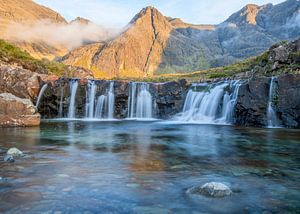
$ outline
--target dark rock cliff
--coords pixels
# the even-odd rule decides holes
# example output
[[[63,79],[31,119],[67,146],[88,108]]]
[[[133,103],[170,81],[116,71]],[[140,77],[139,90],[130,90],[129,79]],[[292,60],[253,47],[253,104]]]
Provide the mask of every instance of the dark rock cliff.
[[[168,118],[180,112],[184,103],[185,97],[188,90],[189,86],[185,80],[179,80],[179,81],[160,83],[149,83],[149,89],[156,107],[153,115],[157,118]],[[53,85],[50,85],[45,92],[42,100],[39,106],[39,111],[44,118],[52,118],[65,117],[67,116],[70,94],[69,79],[61,79]],[[128,103],[130,82],[124,81],[114,81],[115,106],[114,117],[120,119],[126,118],[128,114]],[[87,93],[87,81],[79,81],[76,98],[76,117],[85,117],[85,108]],[[97,97],[105,93],[108,87],[109,81],[105,81],[99,80],[100,81],[95,81],[97,86],[96,94],[95,96]],[[60,102],[62,105],[62,115],[59,115]]]
[[[262,78],[253,79],[249,81],[245,84],[240,87],[239,92],[236,108],[235,115],[235,121],[236,125],[249,126],[254,126],[263,127],[267,125],[267,112],[269,97],[269,93],[271,78],[262,77]],[[289,74],[283,75],[277,77],[275,81],[276,86],[276,98],[274,102],[275,113],[283,127],[300,128],[300,75],[294,75]]]

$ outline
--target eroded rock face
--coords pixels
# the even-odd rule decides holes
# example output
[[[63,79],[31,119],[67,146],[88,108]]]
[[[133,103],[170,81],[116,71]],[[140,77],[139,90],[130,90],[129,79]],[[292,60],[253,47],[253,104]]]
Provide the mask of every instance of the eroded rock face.
[[[180,112],[183,106],[189,86],[185,80],[163,83],[149,83],[149,90],[152,95],[153,100],[156,106],[154,116],[158,118],[169,118]],[[66,117],[68,109],[70,94],[70,87],[68,79],[61,79],[52,86],[49,86],[45,92],[39,107],[39,111],[43,117],[47,118]],[[114,117],[120,119],[128,117],[128,102],[130,86],[130,82],[126,81],[114,81],[115,106]],[[85,117],[85,110],[87,91],[87,81],[79,81],[76,98],[76,117]],[[97,84],[96,97],[105,94],[110,81],[98,80],[94,83]],[[61,102],[63,115],[59,115],[59,108]]]
[[[32,72],[28,70],[17,67],[11,66],[1,66],[0,69],[0,92],[5,93],[3,92],[11,93],[21,98],[28,98],[34,101],[37,97],[40,89],[40,78],[39,74]]]
[[[300,128],[300,75],[284,75],[277,78],[278,90],[278,100],[276,104],[277,106],[277,113],[282,121],[282,125],[286,127],[289,127]]]
[[[250,126],[265,126],[267,122],[266,111],[267,113],[268,99],[270,83],[270,78],[257,78],[259,79],[254,79],[243,85],[239,87],[239,92],[236,106],[235,117],[235,123],[239,125]]]
[[[235,125],[252,126],[263,127],[267,125],[267,112],[269,97],[269,93],[271,78],[262,77],[260,78],[253,79],[240,87],[238,97],[235,114]],[[276,98],[274,102],[274,107],[275,113],[283,127],[300,128],[300,75],[294,75],[288,74],[286,75],[282,75],[276,78],[275,83],[277,86],[276,94]]]
[[[37,110],[29,99],[22,99],[15,96],[9,93],[4,93],[0,94],[0,127],[7,127],[28,126],[38,126],[40,123],[40,115],[37,111]]]
[[[234,125],[264,127],[268,124],[267,115],[271,78],[265,77],[256,77],[242,84],[239,89],[238,96],[234,113]],[[282,126],[287,127],[300,128],[300,75],[283,75],[275,78],[276,90],[276,94],[273,107],[276,115]],[[149,83],[149,90],[152,95],[153,102],[155,109],[154,118],[168,119],[181,112],[185,101],[186,95],[190,85],[184,79],[179,81],[160,83]],[[61,79],[48,87],[40,104],[39,109],[40,113],[46,118],[66,117],[68,110],[70,98],[70,90],[69,79]],[[124,81],[114,81],[115,106],[115,110],[114,114],[115,118],[122,119],[128,117],[128,103],[130,86],[130,82]],[[86,108],[87,84],[87,80],[80,80],[76,97],[76,117],[85,117]],[[95,96],[98,97],[106,93],[110,81],[98,80],[96,82],[97,88]],[[61,105],[63,114],[59,116],[59,108]]]
[[[156,95],[155,93],[157,106],[159,111],[158,112],[158,117],[161,118],[166,119],[171,117],[178,113],[182,110],[186,95],[189,88],[189,86],[185,80],[178,80],[180,81],[166,82],[168,83],[158,84],[157,89],[158,89]]]

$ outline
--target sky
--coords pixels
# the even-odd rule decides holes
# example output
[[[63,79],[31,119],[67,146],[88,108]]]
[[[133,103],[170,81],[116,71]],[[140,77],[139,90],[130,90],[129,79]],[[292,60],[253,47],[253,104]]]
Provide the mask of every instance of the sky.
[[[233,13],[239,10],[247,4],[251,3],[261,5],[269,3],[278,4],[284,0],[112,0],[34,0],[34,1],[58,12],[65,17],[69,21],[79,16],[86,18],[100,25],[105,27],[120,28],[125,26],[133,17],[137,13],[143,8],[147,6],[154,6],[166,16],[180,18],[188,23],[197,24],[218,24],[225,20]]]

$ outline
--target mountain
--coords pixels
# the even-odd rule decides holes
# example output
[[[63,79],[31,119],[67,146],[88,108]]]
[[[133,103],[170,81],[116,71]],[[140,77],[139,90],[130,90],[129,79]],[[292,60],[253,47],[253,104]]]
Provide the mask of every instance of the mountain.
[[[74,61],[78,65],[86,66],[94,71],[97,77],[136,77],[151,76],[155,74],[188,72],[231,64],[246,58],[257,55],[263,52],[273,44],[283,40],[289,40],[296,39],[300,34],[300,4],[299,0],[289,0],[277,5],[269,4],[261,6],[251,4],[247,5],[239,11],[235,13],[222,23],[218,25],[196,25],[184,23],[181,19],[166,17],[153,7],[149,7],[145,8],[135,16],[124,31],[119,36],[101,44],[98,49],[94,45],[85,55],[78,53],[88,49],[88,47],[82,47],[71,52],[63,58],[63,62],[72,65]]]
[[[0,1],[0,37],[5,39],[21,48],[23,50],[29,53],[34,57],[39,59],[44,58],[52,59],[59,55],[63,55],[67,53],[67,48],[60,45],[51,45],[41,42],[31,42],[18,40],[18,41],[11,39],[12,35],[7,33],[11,26],[16,26],[18,29],[18,24],[22,25],[24,24],[29,25],[36,22],[43,20],[47,20],[52,23],[61,24],[67,24],[67,21],[58,13],[46,7],[39,5],[34,2],[30,0],[6,0],[4,1]],[[15,28],[10,30],[15,31]]]
[[[79,46],[101,41],[111,37],[114,32],[108,29],[105,29],[86,19],[79,17],[69,23],[58,13],[48,8],[37,4],[30,0],[9,0],[0,2],[0,20],[1,25],[0,32],[0,38],[12,43],[28,53],[32,56],[38,59],[48,58],[49,60],[66,55],[71,50]]]

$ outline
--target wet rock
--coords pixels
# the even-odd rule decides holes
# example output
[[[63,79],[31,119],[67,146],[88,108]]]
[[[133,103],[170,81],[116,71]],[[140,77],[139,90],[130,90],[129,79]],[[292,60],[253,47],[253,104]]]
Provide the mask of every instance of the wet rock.
[[[222,183],[216,182],[212,182],[204,184],[200,187],[193,187],[187,190],[187,193],[190,194],[200,194],[205,196],[214,197],[223,197],[228,196],[232,194],[232,190],[226,185]]]
[[[283,75],[278,77],[277,79],[278,87],[278,98],[276,103],[276,107],[277,113],[282,121],[283,126],[287,127],[296,128],[300,128],[300,98],[299,100],[300,94],[300,75],[294,75],[286,74],[288,75]]]
[[[15,162],[14,157],[11,155],[5,155],[4,160],[6,162],[12,163]]]
[[[29,126],[38,126],[40,123],[40,115],[37,111],[37,110],[33,104],[29,99],[22,99],[13,95],[9,93],[3,93],[1,94],[0,95],[0,127],[8,127]]]
[[[244,84],[239,88],[239,92],[236,106],[234,118],[237,125],[252,126],[261,127],[266,125],[267,121],[266,113],[267,111],[270,82],[270,78],[258,78],[256,79],[251,79],[248,83]]]
[[[263,127],[267,125],[267,111],[269,98],[270,78],[263,77],[259,78],[255,78],[242,85],[239,89],[238,97],[235,111],[234,116],[236,125],[250,126]],[[276,97],[273,102],[274,102],[274,106],[275,112],[280,122],[284,127],[299,128],[300,126],[300,75],[298,74],[286,74],[277,77],[275,83],[277,84]]]
[[[187,92],[189,88],[189,84],[184,80],[179,80],[177,81],[162,83],[149,83],[150,93],[152,94],[153,102],[156,107],[156,112],[153,112],[156,118],[169,118],[180,112],[184,103]],[[68,107],[70,94],[69,79],[65,78],[61,78],[53,84],[49,85],[39,106],[39,111],[43,118],[54,118],[58,117],[60,104],[62,104],[63,116],[66,116],[66,112],[68,111]],[[130,82],[126,81],[114,81],[115,105],[115,109],[114,116],[119,119],[126,118],[128,115],[128,103],[130,86]],[[87,81],[80,81],[77,91],[76,102],[76,117],[85,117],[86,95],[86,89]],[[109,81],[101,80],[96,80],[97,89],[96,90],[96,98],[106,93]]]
[[[15,157],[22,157],[23,156],[23,152],[16,148],[11,148],[7,151],[7,155],[11,155]]]

